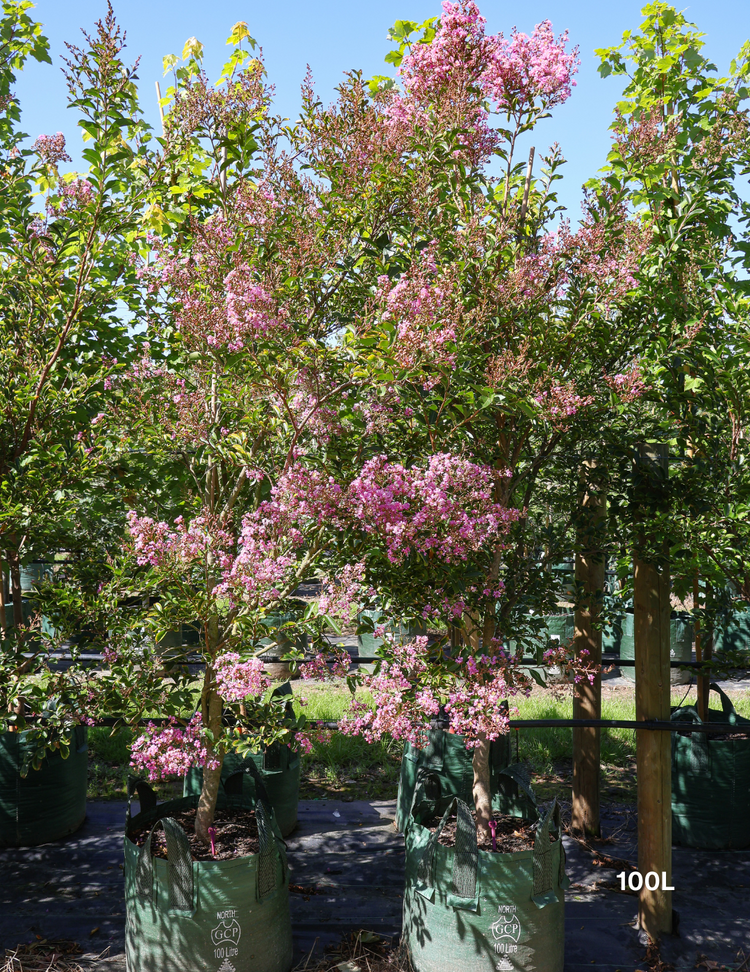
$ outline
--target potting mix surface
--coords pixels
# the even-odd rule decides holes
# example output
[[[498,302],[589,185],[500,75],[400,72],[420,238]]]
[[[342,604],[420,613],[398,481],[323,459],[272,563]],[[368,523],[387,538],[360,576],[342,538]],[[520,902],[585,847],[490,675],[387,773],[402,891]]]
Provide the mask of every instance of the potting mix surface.
[[[637,820],[634,807],[605,804],[602,810],[603,841],[580,842],[564,836],[570,887],[566,893],[566,972],[657,970],[738,970],[744,957],[750,955],[750,850],[698,851],[675,846],[673,854],[673,905],[678,917],[677,933],[663,937],[660,954],[648,953],[634,925],[638,897],[620,889],[619,871],[637,865]],[[338,945],[345,936],[364,930],[384,941],[396,941],[400,931],[404,872],[403,837],[394,830],[395,801],[300,801],[300,825],[287,841],[290,866],[290,897],[297,963],[312,970],[327,947]],[[33,848],[0,850],[0,970],[5,950],[29,943],[77,942],[84,954],[75,954],[75,963],[86,972],[124,972],[123,832],[125,812],[124,803],[89,801],[86,824],[69,839]]]
[[[494,827],[494,841],[492,836],[477,835],[477,845],[479,849],[489,852],[509,853],[533,849],[536,836],[536,826],[535,822],[507,815],[494,814],[492,820]],[[455,847],[457,822],[455,814],[446,821],[437,842],[446,847]],[[439,825],[439,820],[433,820],[428,829],[434,833]],[[555,840],[557,835],[550,833],[550,841]],[[476,824],[476,812],[472,810],[472,816]]]
[[[207,844],[197,838],[195,831],[196,810],[191,808],[170,815],[182,828],[187,836],[192,857],[194,861],[225,860],[257,853],[260,847],[255,812],[238,808],[217,809],[215,813],[212,844]],[[167,859],[166,834],[162,828],[157,828],[152,835],[151,846],[152,856]],[[131,833],[130,838],[139,847],[144,846],[151,828],[149,828]]]

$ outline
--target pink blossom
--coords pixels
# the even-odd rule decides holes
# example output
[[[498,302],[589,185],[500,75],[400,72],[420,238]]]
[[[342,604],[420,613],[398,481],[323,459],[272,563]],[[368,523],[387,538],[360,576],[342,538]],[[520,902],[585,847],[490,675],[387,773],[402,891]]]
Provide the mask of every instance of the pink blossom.
[[[514,29],[508,40],[501,33],[489,39],[489,63],[482,79],[485,92],[500,110],[528,112],[533,111],[537,104],[545,111],[564,102],[570,97],[572,87],[576,84],[572,79],[580,64],[577,48],[570,52],[566,51],[568,36],[567,31],[555,40],[550,22],[546,19],[536,26],[531,37]]]
[[[620,373],[613,376],[604,375],[604,381],[621,401],[627,403],[634,401],[641,397],[646,392],[646,385],[644,381],[638,364],[634,363],[624,373]]]
[[[35,151],[43,161],[50,165],[54,166],[61,162],[68,162],[73,161],[66,151],[66,141],[63,133],[59,132],[55,135],[40,135],[35,141],[32,146],[32,151]]]
[[[175,775],[185,775],[192,765],[216,768],[220,765],[216,757],[209,757],[202,733],[202,720],[200,714],[196,714],[185,727],[172,718],[166,726],[159,727],[152,723],[148,723],[143,734],[134,741],[131,748],[131,765],[136,769],[146,773],[149,780],[156,781]]]
[[[446,563],[466,559],[470,552],[476,552],[505,534],[518,513],[493,501],[493,471],[447,453],[431,456],[426,470],[415,467],[408,469],[381,456],[365,463],[361,474],[350,485],[347,501],[352,515],[364,532],[383,540],[391,563],[400,563],[414,550],[423,554],[432,552]]]
[[[223,699],[227,701],[241,701],[249,697],[262,695],[271,685],[271,679],[265,674],[263,662],[258,658],[252,658],[243,662],[238,654],[234,652],[227,652],[217,658],[214,666],[217,690]]]
[[[331,646],[325,653],[319,652],[314,658],[300,666],[300,673],[305,680],[314,680],[325,681],[337,678],[346,678],[351,668],[351,656],[345,649],[337,646]]]

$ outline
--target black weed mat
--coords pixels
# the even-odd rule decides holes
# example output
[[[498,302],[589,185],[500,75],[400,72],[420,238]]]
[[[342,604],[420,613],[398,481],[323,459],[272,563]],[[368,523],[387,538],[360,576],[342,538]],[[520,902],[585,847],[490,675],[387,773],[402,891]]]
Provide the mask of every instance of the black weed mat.
[[[676,934],[664,937],[659,951],[647,949],[634,926],[637,896],[622,892],[617,874],[637,865],[636,818],[633,806],[607,803],[602,814],[604,840],[584,843],[565,837],[570,888],[566,894],[566,972],[600,969],[609,972],[688,972],[750,972],[750,897],[750,850],[714,852],[675,848],[673,861],[674,907],[679,919]],[[308,971],[349,961],[359,964],[350,947],[353,935],[368,933],[359,945],[386,943],[382,959],[401,971],[392,949],[400,933],[403,886],[403,837],[394,830],[395,801],[300,801],[300,827],[288,838],[292,919],[296,946],[295,964]],[[69,839],[37,847],[0,851],[0,972],[34,972],[44,949],[27,950],[40,942],[76,944],[77,949],[60,954],[48,972],[77,971],[124,972],[124,913],[122,855],[125,804],[90,801],[85,825]],[[379,947],[368,947],[361,967],[366,970]]]

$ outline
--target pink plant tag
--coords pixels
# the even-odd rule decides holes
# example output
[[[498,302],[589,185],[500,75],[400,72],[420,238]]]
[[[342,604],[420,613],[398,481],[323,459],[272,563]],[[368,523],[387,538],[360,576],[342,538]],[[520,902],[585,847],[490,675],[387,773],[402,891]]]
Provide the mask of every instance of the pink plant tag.
[[[211,845],[211,850],[212,856],[216,857],[215,842],[215,836],[216,832],[214,827],[208,827],[208,833]]]
[[[496,836],[496,822],[492,818],[489,822],[489,827],[491,832],[492,844],[492,851],[495,852],[497,851]]]

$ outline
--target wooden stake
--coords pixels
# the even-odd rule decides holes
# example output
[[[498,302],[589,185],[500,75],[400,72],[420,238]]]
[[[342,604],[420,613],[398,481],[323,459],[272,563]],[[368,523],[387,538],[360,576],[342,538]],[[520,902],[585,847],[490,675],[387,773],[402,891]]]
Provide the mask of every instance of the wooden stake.
[[[698,675],[697,680],[697,695],[696,708],[701,719],[706,722],[708,718],[708,688],[709,680],[706,676]],[[696,661],[700,663],[703,659],[702,645],[704,641],[699,619],[694,621],[694,630]],[[700,583],[697,569],[694,574],[693,587],[693,611],[698,610],[700,603]]]
[[[161,120],[162,132],[162,136],[166,135],[165,134],[165,119],[163,107],[161,103],[162,97],[161,95],[160,84],[158,80],[155,82],[159,111]]]
[[[671,886],[672,860],[671,769],[671,740],[669,732],[636,731],[638,800],[638,866],[642,877],[654,871],[660,878],[657,890],[648,890],[644,884],[639,896],[639,925],[654,942],[664,933],[672,930],[672,895],[661,885]],[[636,721],[653,719],[670,720],[670,575],[666,540],[661,565],[644,561],[636,549],[634,560],[634,605]],[[653,479],[652,491],[659,491],[658,476],[665,480],[668,473],[668,450],[664,445],[640,445],[639,450],[640,475]]]
[[[606,508],[606,499],[600,491],[586,487],[585,467],[582,471],[581,508],[581,522],[579,528],[579,544],[581,548],[575,559],[576,600],[575,621],[575,647],[576,657],[586,650],[590,662],[600,665],[602,652],[602,632],[595,625],[601,612],[605,575],[605,561],[602,549],[602,531]],[[573,777],[571,831],[585,836],[600,836],[600,770],[601,732],[599,728],[573,728]],[[599,673],[592,685],[586,680],[574,688],[573,703],[573,719],[601,719],[601,674]]]

